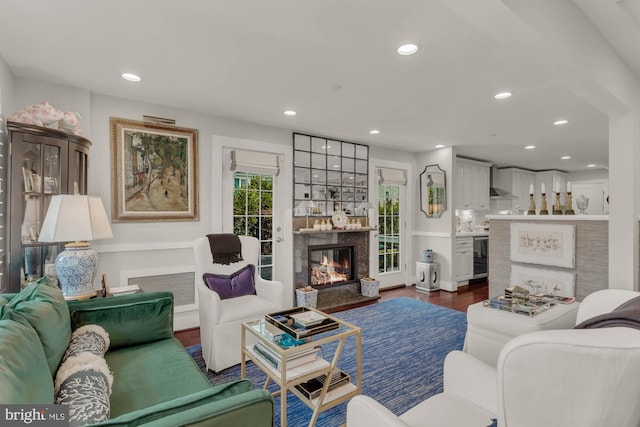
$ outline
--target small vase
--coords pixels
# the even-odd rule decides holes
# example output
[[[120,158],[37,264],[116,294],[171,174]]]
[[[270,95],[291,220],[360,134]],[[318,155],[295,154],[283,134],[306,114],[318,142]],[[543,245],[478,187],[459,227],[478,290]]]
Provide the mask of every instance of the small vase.
[[[581,215],[585,215],[588,208],[589,202],[589,198],[585,197],[582,193],[577,199],[575,199],[576,205],[578,207],[580,216]]]
[[[427,249],[423,251],[423,262],[428,263],[433,263],[434,257],[434,255],[432,249]]]

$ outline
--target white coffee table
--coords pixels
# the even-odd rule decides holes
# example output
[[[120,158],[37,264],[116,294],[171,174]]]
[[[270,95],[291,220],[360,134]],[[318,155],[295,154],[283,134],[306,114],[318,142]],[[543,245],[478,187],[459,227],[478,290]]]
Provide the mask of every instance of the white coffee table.
[[[484,306],[483,302],[479,302],[468,307],[467,314],[467,331],[465,339],[464,350],[480,360],[492,366],[497,366],[498,357],[505,344],[514,337],[530,332],[555,329],[569,329],[575,326],[579,302],[568,304],[558,304],[532,317],[527,316]]]

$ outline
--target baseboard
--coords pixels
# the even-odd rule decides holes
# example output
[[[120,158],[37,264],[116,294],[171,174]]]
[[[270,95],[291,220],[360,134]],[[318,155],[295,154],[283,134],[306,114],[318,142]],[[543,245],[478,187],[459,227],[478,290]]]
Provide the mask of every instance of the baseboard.
[[[395,289],[407,287],[407,285],[405,284],[399,284],[397,285],[393,285],[385,287],[381,287],[380,286],[379,291],[382,292]]]
[[[199,326],[199,321],[198,310],[196,309],[194,310],[178,312],[174,311],[174,331],[183,330],[193,328]]]
[[[458,283],[456,282],[441,281],[440,284],[440,289],[443,290],[450,292],[456,292],[458,289]]]

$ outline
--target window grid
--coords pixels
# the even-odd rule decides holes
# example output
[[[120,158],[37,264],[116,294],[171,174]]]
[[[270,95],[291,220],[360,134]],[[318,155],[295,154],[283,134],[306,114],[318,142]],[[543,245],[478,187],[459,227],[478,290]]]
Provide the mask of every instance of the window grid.
[[[382,184],[378,186],[378,217],[379,231],[378,244],[379,260],[378,265],[380,273],[396,272],[400,270],[400,186],[391,184]]]
[[[261,251],[257,268],[261,277],[268,280],[272,280],[273,269],[273,176],[242,172],[234,172],[233,213],[233,228],[234,234],[256,237],[260,242]]]

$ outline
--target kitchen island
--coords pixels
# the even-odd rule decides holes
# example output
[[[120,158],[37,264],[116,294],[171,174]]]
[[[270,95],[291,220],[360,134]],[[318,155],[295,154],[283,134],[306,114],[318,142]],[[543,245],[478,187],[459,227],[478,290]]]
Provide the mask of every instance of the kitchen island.
[[[491,296],[503,294],[505,289],[513,285],[511,278],[512,267],[534,268],[549,272],[566,273],[575,276],[575,297],[579,302],[587,295],[597,290],[608,288],[608,236],[609,220],[608,215],[490,215],[485,218],[490,221],[489,270],[489,292]],[[511,261],[511,227],[513,223],[526,224],[560,224],[573,226],[575,231],[575,267],[571,268]]]

